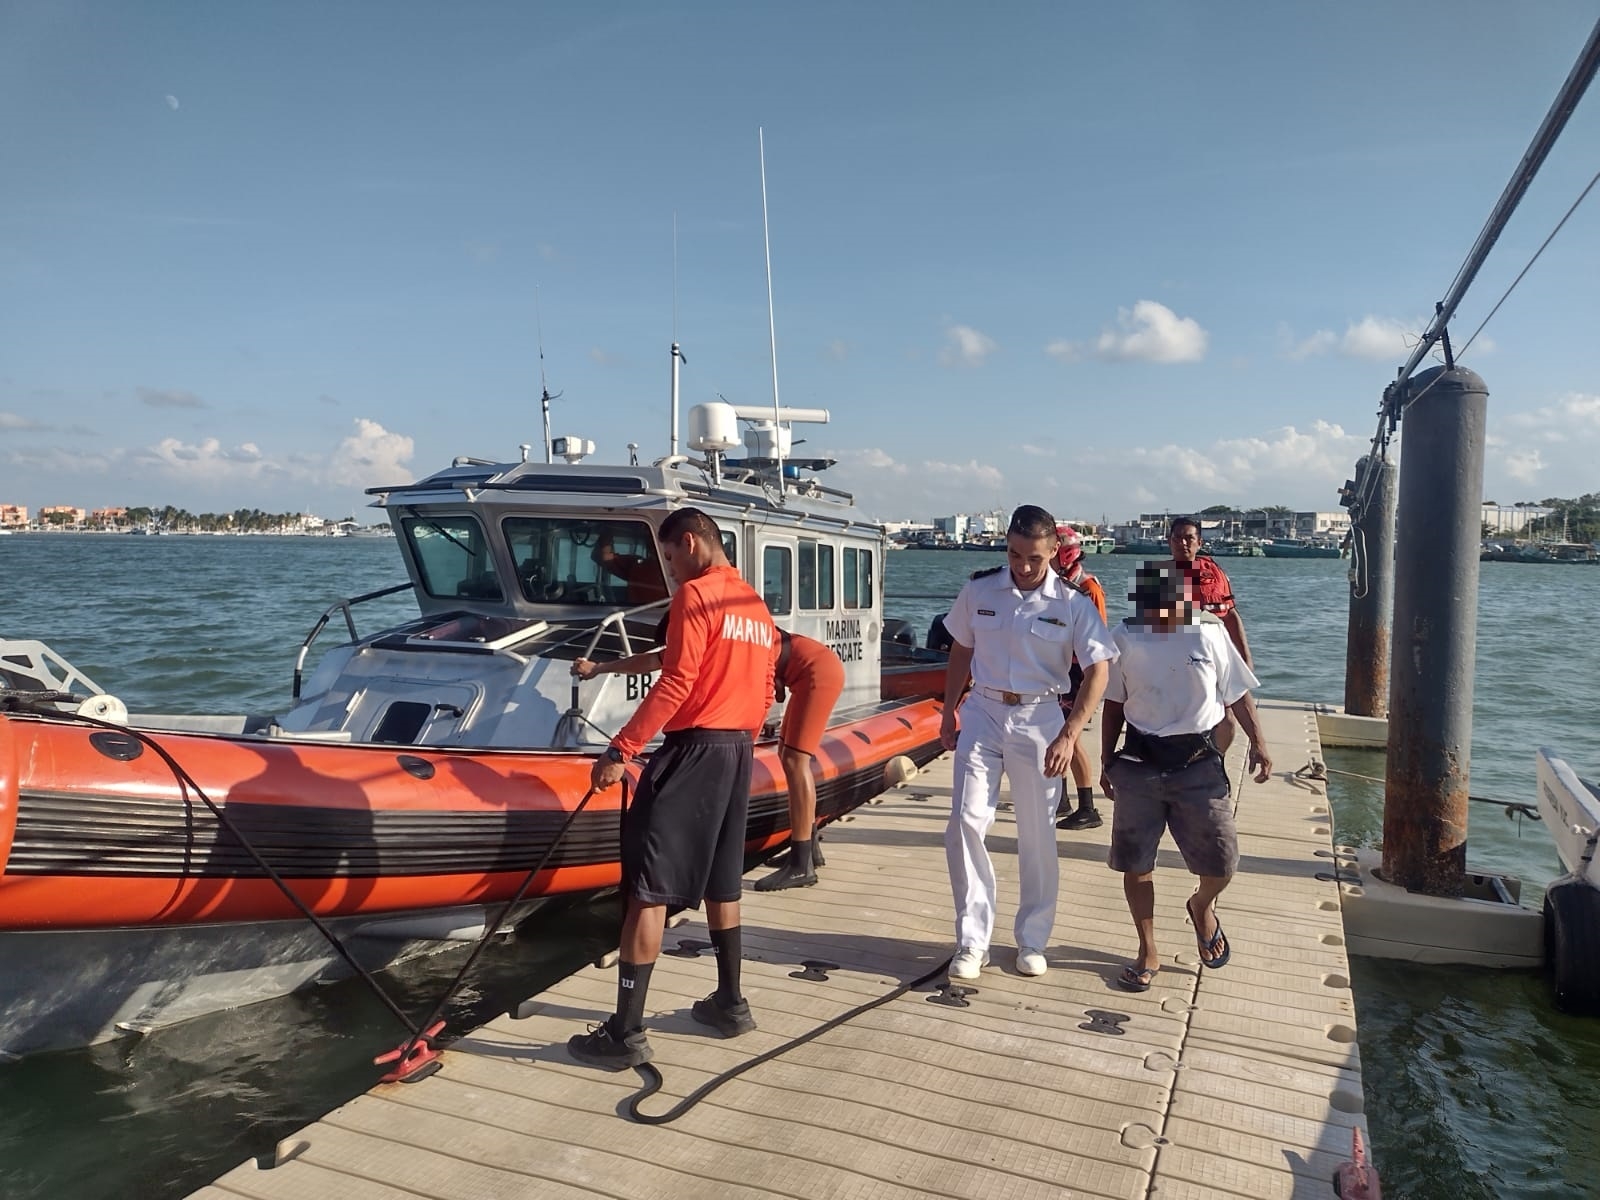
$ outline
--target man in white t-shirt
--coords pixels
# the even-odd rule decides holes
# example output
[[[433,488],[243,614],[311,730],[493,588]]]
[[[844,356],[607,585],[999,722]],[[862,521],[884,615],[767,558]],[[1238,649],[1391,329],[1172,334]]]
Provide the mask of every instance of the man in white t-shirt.
[[[1220,969],[1232,954],[1215,909],[1216,900],[1238,867],[1237,836],[1232,813],[1231,786],[1212,733],[1232,711],[1249,740],[1248,769],[1258,783],[1270,778],[1271,765],[1249,690],[1259,684],[1220,623],[1194,619],[1189,587],[1179,567],[1147,563],[1138,570],[1132,596],[1138,616],[1113,628],[1112,641],[1117,650],[1106,689],[1102,737],[1102,789],[1114,804],[1109,866],[1123,874],[1124,892],[1139,938],[1138,956],[1116,980],[1127,991],[1147,991],[1160,966],[1154,932],[1154,866],[1162,833],[1169,828],[1189,870],[1199,878],[1198,889],[1186,903],[1204,967]],[[1125,725],[1127,734],[1119,750],[1117,743]]]

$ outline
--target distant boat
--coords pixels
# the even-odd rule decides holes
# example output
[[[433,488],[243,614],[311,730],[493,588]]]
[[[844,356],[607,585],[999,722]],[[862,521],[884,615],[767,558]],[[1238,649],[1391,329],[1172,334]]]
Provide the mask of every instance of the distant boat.
[[[1219,539],[1207,545],[1203,551],[1214,557],[1257,557],[1266,555],[1260,539],[1246,537],[1234,539]]]
[[[1341,550],[1337,545],[1297,538],[1280,538],[1263,541],[1261,548],[1267,558],[1297,558],[1336,559],[1341,557]]]
[[[1122,543],[1115,543],[1112,553],[1150,557],[1170,557],[1170,546],[1166,541],[1154,539],[1135,539]]]

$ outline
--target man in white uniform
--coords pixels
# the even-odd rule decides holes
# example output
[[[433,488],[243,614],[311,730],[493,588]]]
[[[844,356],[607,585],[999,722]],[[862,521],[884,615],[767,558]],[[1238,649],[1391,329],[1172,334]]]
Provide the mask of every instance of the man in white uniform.
[[[1027,504],[1014,511],[1007,535],[1008,567],[979,572],[962,588],[943,624],[952,638],[941,737],[944,747],[955,751],[954,800],[945,839],[956,912],[957,951],[948,970],[951,979],[975,979],[988,959],[996,908],[996,880],[984,839],[995,818],[1002,773],[1008,778],[1016,823],[1020,893],[1015,929],[1017,971],[1035,977],[1047,969],[1044,953],[1054,924],[1059,877],[1054,821],[1062,784],[1077,739],[1101,699],[1114,650],[1095,604],[1087,595],[1065,585],[1051,568],[1059,545],[1052,515]],[[1084,674],[1070,713],[1064,714],[1055,696],[1067,690],[1074,654]],[[970,678],[972,688],[964,704],[960,700]]]
[[[1269,779],[1271,766],[1249,689],[1259,684],[1220,622],[1195,619],[1190,587],[1180,566],[1150,563],[1139,567],[1132,596],[1138,616],[1117,625],[1110,636],[1119,654],[1111,666],[1102,727],[1102,789],[1114,803],[1109,867],[1123,874],[1124,892],[1139,938],[1138,956],[1115,981],[1128,991],[1147,991],[1160,965],[1155,941],[1153,872],[1161,836],[1168,828],[1190,871],[1200,878],[1196,892],[1186,903],[1204,967],[1225,967],[1232,953],[1215,910],[1215,901],[1235,872],[1239,859],[1230,783],[1213,735],[1232,712],[1249,739],[1248,767],[1258,783]],[[1116,747],[1126,725],[1126,738]]]

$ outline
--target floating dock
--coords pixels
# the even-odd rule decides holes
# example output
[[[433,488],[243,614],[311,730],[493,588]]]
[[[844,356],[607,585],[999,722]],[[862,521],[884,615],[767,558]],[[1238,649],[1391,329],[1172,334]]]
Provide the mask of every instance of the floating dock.
[[[1243,783],[1243,737],[1232,747],[1242,865],[1218,907],[1234,952],[1225,969],[1203,970],[1183,904],[1193,884],[1168,838],[1155,875],[1162,968],[1149,992],[1131,995],[1113,983],[1137,945],[1118,877],[1105,866],[1110,822],[1091,832],[1060,832],[1061,899],[1045,977],[1017,975],[1009,938],[1017,895],[1013,825],[1005,805],[988,840],[1001,887],[993,962],[965,994],[953,996],[940,977],[748,1069],[666,1126],[639,1125],[621,1115],[642,1077],[581,1067],[567,1058],[565,1040],[612,1010],[616,971],[589,967],[452,1045],[438,1074],[412,1085],[380,1085],[194,1194],[203,1199],[311,1200],[714,1197],[881,1198],[911,1197],[1322,1200],[1364,1120],[1362,1083],[1325,784],[1292,774],[1321,753],[1312,705],[1262,701],[1260,708],[1276,771],[1268,784]],[[951,797],[949,757],[825,834],[827,865],[816,888],[744,895],[744,989],[760,1028],[728,1041],[690,1020],[689,1006],[716,986],[703,920],[670,929],[650,987],[646,1026],[665,1085],[641,1110],[658,1115],[704,1084],[934,970],[952,954],[953,913],[942,839]]]

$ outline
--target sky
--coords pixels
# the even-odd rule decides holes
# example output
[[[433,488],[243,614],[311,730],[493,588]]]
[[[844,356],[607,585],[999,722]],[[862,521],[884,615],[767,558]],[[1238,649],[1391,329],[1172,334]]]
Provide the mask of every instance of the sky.
[[[1590,3],[1409,0],[1340,3],[710,3],[142,3],[0,0],[0,503],[359,513],[364,489],[423,477],[463,454],[509,462],[542,440],[538,395],[551,391],[553,433],[594,439],[602,462],[668,452],[670,343],[683,345],[682,402],[773,403],[758,136],[765,138],[777,383],[782,404],[829,409],[832,421],[796,431],[872,517],[899,520],[1033,503],[1083,521],[1228,504],[1327,510],[1375,431],[1378,404],[1482,227],[1583,46],[1597,14]],[[1484,496],[1502,502],[1600,491],[1600,198],[1584,203],[1462,359],[1490,388]],[[1454,321],[1462,346],[1600,167],[1600,88],[1578,110]]]

